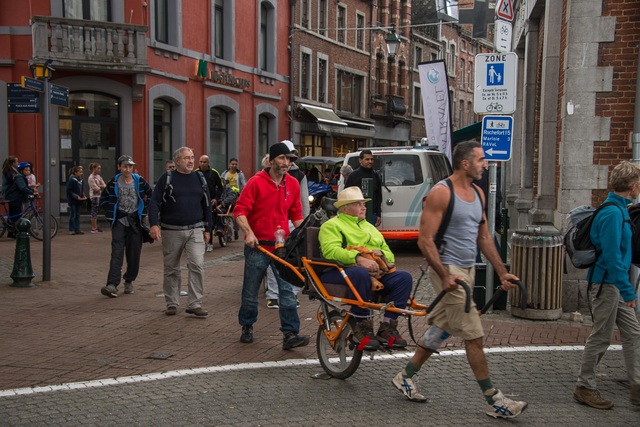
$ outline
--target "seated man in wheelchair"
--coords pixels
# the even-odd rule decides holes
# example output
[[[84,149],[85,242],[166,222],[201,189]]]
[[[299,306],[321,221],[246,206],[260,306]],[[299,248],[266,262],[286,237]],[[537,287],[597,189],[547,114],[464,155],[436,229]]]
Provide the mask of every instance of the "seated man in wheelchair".
[[[387,302],[393,302],[396,308],[405,308],[411,291],[413,282],[410,273],[398,270],[392,265],[395,258],[381,233],[371,224],[366,221],[366,211],[365,202],[370,200],[363,197],[360,188],[354,186],[345,189],[338,194],[338,198],[334,205],[338,210],[338,215],[329,220],[322,225],[319,232],[319,240],[323,257],[329,260],[337,261],[346,266],[345,272],[364,301],[370,301],[372,292],[372,284],[376,282],[375,277],[384,286],[378,293],[387,298]],[[398,313],[385,312],[377,334],[373,336],[373,324],[369,310],[352,305],[351,312],[355,319],[354,338],[359,345],[359,350],[374,351],[379,349],[381,344],[391,348],[401,349],[406,347],[407,343],[397,331]],[[346,284],[339,271],[332,268],[321,274],[321,282]],[[381,258],[391,265],[387,273],[383,275],[379,262]],[[367,252],[371,252],[379,259],[373,260]]]
[[[214,209],[214,227],[216,235],[222,235],[224,232],[224,226],[221,218],[218,214],[224,214],[231,213],[238,197],[239,190],[237,187],[229,185],[228,181],[226,181],[223,192],[221,194],[219,202]]]

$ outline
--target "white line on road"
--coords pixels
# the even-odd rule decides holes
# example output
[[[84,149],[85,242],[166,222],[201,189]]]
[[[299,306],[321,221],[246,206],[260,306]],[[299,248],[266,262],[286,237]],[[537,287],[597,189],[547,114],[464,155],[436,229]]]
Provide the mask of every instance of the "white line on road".
[[[290,359],[292,360],[249,363],[188,369],[123,377],[77,382],[46,386],[30,387],[6,390],[0,390],[0,397],[6,397],[49,392],[54,391],[93,388],[115,385],[137,383],[202,374],[271,368],[280,368],[313,365],[319,365],[318,359]],[[557,351],[580,351],[584,350],[583,344],[573,346],[539,346],[505,347],[485,348],[485,353],[515,353]],[[376,355],[374,360],[382,360],[405,359],[413,356],[412,352],[397,353]],[[466,352],[462,350],[448,350],[440,352],[436,357],[462,356]],[[608,350],[614,350],[618,351],[622,349],[622,345],[611,345]],[[362,362],[371,362],[371,358],[363,357]]]

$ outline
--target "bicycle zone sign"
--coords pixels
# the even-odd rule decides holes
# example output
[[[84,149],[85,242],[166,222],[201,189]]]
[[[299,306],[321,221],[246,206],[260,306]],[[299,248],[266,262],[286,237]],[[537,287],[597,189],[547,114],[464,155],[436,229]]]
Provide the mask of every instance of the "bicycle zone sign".
[[[474,111],[478,114],[510,114],[515,112],[516,103],[517,63],[517,55],[512,52],[507,53],[498,53],[478,54],[475,58],[475,72]]]

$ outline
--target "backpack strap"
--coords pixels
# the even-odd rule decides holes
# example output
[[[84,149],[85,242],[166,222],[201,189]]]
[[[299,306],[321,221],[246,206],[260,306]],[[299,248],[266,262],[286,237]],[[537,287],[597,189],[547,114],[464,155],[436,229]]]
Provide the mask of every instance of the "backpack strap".
[[[171,183],[172,175],[173,170],[169,170],[166,175],[166,179],[163,196],[163,202],[166,203],[171,199],[174,203],[176,201],[172,194],[173,192],[173,187]]]
[[[450,198],[448,206],[442,218],[442,220],[434,238],[434,242],[439,251],[441,255],[444,251],[444,243],[445,243],[443,238],[450,221],[455,203],[455,196],[452,182],[449,177],[445,181],[447,185],[450,190]]]
[[[200,170],[196,170],[198,171],[194,171],[199,175],[201,181],[206,201],[207,201],[207,205],[211,205],[209,198],[209,191],[207,183],[203,173]],[[214,170],[216,173],[218,172]]]
[[[450,178],[444,179],[450,191],[450,200],[438,230],[434,238],[434,241],[441,255],[444,251],[444,235],[450,222],[455,203],[455,196],[453,184]],[[472,184],[471,185],[481,203],[482,211],[482,217],[484,217],[484,211],[485,207],[479,191],[476,185]],[[480,224],[484,223],[484,218],[478,223]]]

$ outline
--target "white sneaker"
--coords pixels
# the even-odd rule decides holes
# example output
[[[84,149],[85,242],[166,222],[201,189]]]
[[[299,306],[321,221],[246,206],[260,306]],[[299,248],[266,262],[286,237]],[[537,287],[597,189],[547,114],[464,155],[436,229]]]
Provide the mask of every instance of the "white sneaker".
[[[417,391],[417,388],[411,378],[403,378],[402,371],[394,377],[392,381],[394,385],[399,391],[403,393],[406,398],[412,401],[417,402],[427,402],[428,399]]]
[[[492,405],[487,403],[486,415],[496,418],[514,418],[521,414],[526,409],[528,405],[525,401],[515,401],[504,396],[500,390],[493,397],[494,402]]]
[[[212,252],[213,250],[213,244],[207,244],[206,248],[206,252]]]

